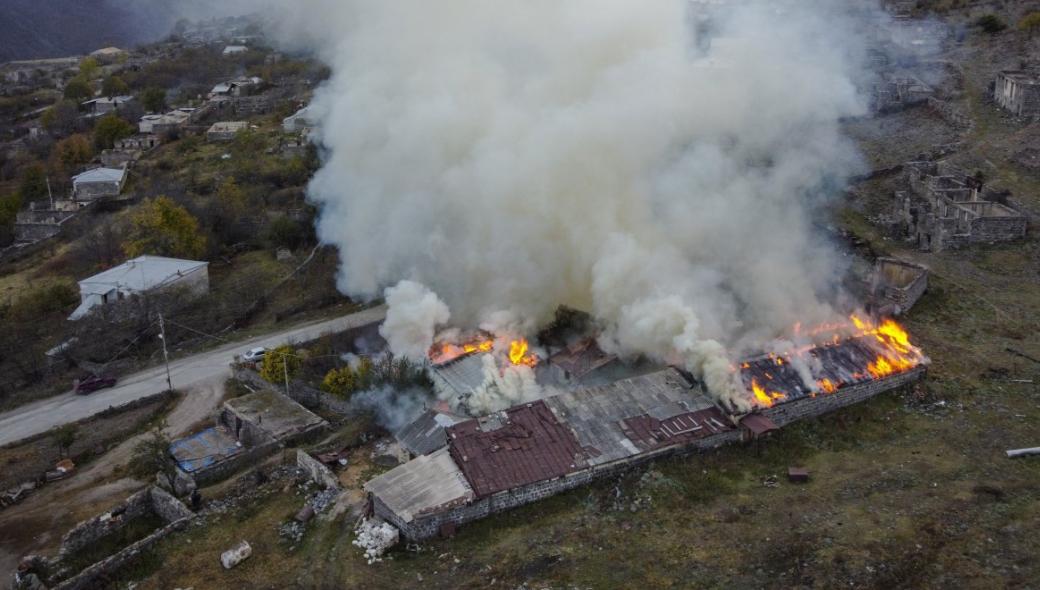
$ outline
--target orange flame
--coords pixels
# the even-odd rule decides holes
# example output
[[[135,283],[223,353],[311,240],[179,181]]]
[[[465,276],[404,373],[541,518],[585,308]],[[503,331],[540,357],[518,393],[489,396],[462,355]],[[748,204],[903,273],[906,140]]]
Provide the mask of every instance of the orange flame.
[[[826,377],[817,381],[817,383],[821,391],[828,394],[834,393],[839,386]]]
[[[511,341],[508,355],[510,360],[513,365],[535,367],[538,363],[538,358],[533,354],[528,354],[529,345],[526,339],[520,338],[520,339]]]
[[[772,407],[777,401],[785,399],[787,396],[781,393],[773,391],[768,391],[761,387],[757,381],[757,379],[752,379],[751,385],[755,400],[757,402],[764,407]]]

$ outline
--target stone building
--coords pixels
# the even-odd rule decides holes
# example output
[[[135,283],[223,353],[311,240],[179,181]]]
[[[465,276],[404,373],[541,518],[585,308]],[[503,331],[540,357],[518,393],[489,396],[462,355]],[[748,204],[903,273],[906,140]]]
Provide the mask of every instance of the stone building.
[[[921,250],[939,252],[946,249],[962,247],[975,243],[989,243],[1019,239],[1026,235],[1027,219],[1023,214],[1004,204],[984,199],[982,182],[945,162],[935,162],[911,162],[906,165],[909,190],[896,192],[896,216],[900,234],[916,243]]]
[[[81,296],[81,305],[70,315],[69,320],[78,320],[96,307],[124,300],[134,296],[152,292],[181,289],[190,294],[201,295],[209,291],[208,263],[155,256],[141,256],[103,272],[79,281]]]
[[[909,75],[884,74],[874,88],[872,99],[872,110],[876,113],[896,110],[916,105],[924,104],[935,95],[935,90],[917,78]]]
[[[208,141],[232,141],[238,133],[244,130],[248,127],[248,123],[240,120],[235,122],[218,122],[213,124],[207,131],[206,136]]]
[[[1040,115],[1040,77],[1036,73],[1019,70],[1005,70],[997,74],[994,86],[994,101],[1002,108],[1019,117],[1034,117]]]
[[[789,398],[757,413],[737,417],[721,407],[675,369],[667,369],[612,383],[561,394],[446,427],[447,446],[420,456],[366,483],[372,513],[400,530],[403,536],[414,541],[451,535],[459,525],[544,498],[629,469],[642,463],[671,454],[703,451],[743,440],[752,440],[795,420],[820,415],[920,379],[926,369],[922,366],[881,379],[848,377],[835,392],[826,395],[805,389],[799,382],[790,384]],[[844,346],[833,346],[837,353],[854,357],[858,349],[847,351]]]
[[[88,202],[107,197],[116,197],[121,193],[127,178],[127,168],[125,166],[118,168],[108,168],[104,167],[92,169],[84,172],[73,177],[73,200],[80,202]]]
[[[874,305],[885,311],[884,315],[899,315],[907,312],[927,290],[929,269],[925,266],[894,258],[883,257],[877,259],[871,285],[871,296]]]

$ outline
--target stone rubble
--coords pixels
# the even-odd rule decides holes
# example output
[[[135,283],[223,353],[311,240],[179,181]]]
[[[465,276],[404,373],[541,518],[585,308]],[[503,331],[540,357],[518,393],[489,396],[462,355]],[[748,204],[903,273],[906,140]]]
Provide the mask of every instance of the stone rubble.
[[[387,550],[399,541],[399,531],[389,524],[380,521],[364,519],[355,531],[357,536],[352,544],[364,550],[364,554],[369,565],[382,561],[382,557]]]

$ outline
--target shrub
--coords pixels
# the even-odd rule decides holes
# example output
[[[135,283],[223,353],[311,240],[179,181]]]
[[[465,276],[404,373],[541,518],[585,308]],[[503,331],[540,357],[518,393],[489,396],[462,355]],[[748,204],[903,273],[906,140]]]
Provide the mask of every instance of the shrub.
[[[974,24],[984,32],[990,34],[994,34],[1004,30],[1008,27],[1001,18],[993,14],[988,14],[977,18]]]
[[[1028,14],[1021,19],[1018,24],[1018,28],[1029,33],[1033,33],[1040,29],[1040,11],[1035,11]]]
[[[111,113],[99,119],[94,130],[94,139],[95,147],[99,150],[110,149],[114,147],[115,141],[128,137],[134,134],[135,130],[134,126],[113,113]]]
[[[290,380],[298,373],[301,365],[301,359],[290,345],[284,345],[267,351],[261,364],[260,373],[261,377],[270,383],[279,384],[284,383],[287,375]]]
[[[330,370],[325,376],[321,385],[321,390],[344,399],[348,399],[356,392],[365,390],[371,387],[374,375],[374,366],[370,358],[365,357],[355,366],[348,365],[343,367]]]

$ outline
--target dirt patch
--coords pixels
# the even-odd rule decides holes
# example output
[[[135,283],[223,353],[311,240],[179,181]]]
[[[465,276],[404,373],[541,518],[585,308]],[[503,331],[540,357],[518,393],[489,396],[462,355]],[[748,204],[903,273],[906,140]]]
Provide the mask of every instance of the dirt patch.
[[[65,455],[71,457],[76,464],[85,463],[109,450],[116,442],[139,430],[167,408],[171,402],[168,398],[158,398],[126,411],[94,418],[77,425],[73,443]],[[54,468],[54,464],[61,458],[54,434],[49,433],[16,446],[0,448],[0,489],[6,489],[26,481],[36,480],[46,471]]]

